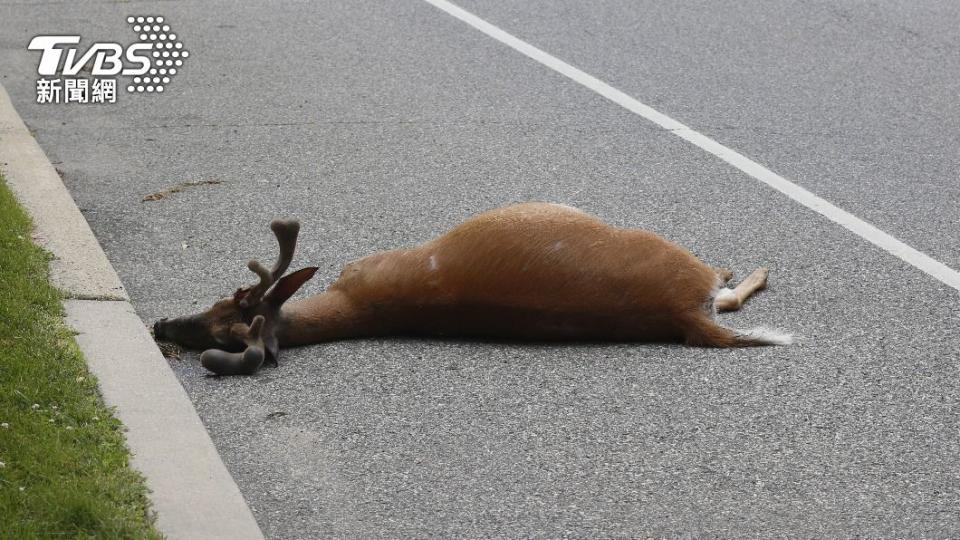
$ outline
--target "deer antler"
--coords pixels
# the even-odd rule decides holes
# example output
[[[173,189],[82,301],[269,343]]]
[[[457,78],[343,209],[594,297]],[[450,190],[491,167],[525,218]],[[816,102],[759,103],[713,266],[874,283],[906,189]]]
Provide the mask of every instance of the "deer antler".
[[[277,240],[279,248],[278,258],[272,269],[268,270],[256,260],[249,261],[248,268],[259,276],[258,283],[246,289],[241,289],[236,293],[240,307],[248,307],[259,303],[269,289],[283,274],[288,268],[293,256],[300,227],[299,222],[295,220],[273,220],[270,226]]]
[[[217,349],[208,349],[201,354],[200,361],[205,368],[218,375],[250,375],[255,373],[262,365],[266,356],[263,336],[265,319],[262,315],[257,315],[249,326],[242,323],[238,323],[234,332],[239,333],[247,346],[243,353],[232,353]]]

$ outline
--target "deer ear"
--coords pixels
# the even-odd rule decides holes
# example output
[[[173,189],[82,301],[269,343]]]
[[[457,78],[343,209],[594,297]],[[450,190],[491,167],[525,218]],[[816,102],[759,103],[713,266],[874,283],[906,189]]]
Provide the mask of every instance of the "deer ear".
[[[271,302],[277,305],[281,305],[295,293],[305,282],[311,278],[318,269],[318,267],[307,267],[291,273],[278,280],[271,290],[269,294]]]

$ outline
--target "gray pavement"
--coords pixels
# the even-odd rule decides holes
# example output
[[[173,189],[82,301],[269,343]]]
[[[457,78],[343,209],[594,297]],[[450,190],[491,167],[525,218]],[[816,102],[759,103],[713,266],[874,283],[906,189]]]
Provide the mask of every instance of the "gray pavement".
[[[344,262],[375,250],[424,241],[480,209],[531,199],[571,203],[617,224],[650,228],[743,277],[759,264],[772,267],[770,288],[724,321],[736,326],[767,324],[797,333],[803,339],[792,347],[726,351],[630,344],[532,345],[393,339],[340,342],[284,351],[280,366],[250,378],[207,378],[193,355],[171,362],[267,537],[274,538],[349,537],[853,536],[948,537],[960,532],[960,427],[957,293],[732,168],[423,3],[287,3],[277,6],[227,2],[109,3],[80,2],[39,8],[0,3],[0,75],[15,104],[63,176],[144,320],[190,312],[251,279],[244,260],[274,255],[267,222],[282,215],[304,222],[296,263],[322,267],[306,292],[322,290]],[[957,176],[957,9],[949,2],[844,4],[766,2],[722,6],[640,3],[479,3],[464,7],[780,173],[957,269]],[[90,38],[124,39],[130,10],[163,14],[178,30],[193,56],[163,96],[128,97],[113,107],[35,105],[36,56],[24,49],[32,35],[77,30]],[[179,182],[213,178],[224,181],[144,204],[141,197]]]

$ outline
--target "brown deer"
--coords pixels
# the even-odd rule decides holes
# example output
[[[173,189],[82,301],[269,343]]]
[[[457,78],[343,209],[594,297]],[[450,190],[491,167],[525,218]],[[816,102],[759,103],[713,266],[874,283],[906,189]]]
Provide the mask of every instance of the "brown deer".
[[[735,288],[721,288],[732,277],[729,271],[706,265],[688,251],[648,231],[617,228],[575,208],[557,204],[527,203],[492,210],[471,218],[441,236],[416,247],[376,253],[347,264],[337,281],[322,293],[288,304],[284,303],[317,271],[314,266],[283,275],[292,259],[299,228],[297,221],[274,221],[271,226],[279,245],[279,259],[270,270],[253,260],[247,266],[260,277],[257,284],[243,288],[199,314],[154,323],[154,337],[203,351],[201,365],[218,374],[253,374],[266,361],[276,366],[279,348],[368,336],[399,335],[468,337],[520,340],[596,340],[681,342],[694,346],[735,347],[790,344],[792,337],[762,328],[744,332],[723,327],[714,321],[715,312],[737,310],[750,295],[766,287],[767,270],[760,267]]]

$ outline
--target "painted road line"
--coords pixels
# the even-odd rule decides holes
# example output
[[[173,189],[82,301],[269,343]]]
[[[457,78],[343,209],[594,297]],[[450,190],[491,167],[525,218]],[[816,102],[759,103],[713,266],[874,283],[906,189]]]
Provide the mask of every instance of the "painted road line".
[[[423,0],[428,3],[528,57],[687,141],[701,149],[714,155],[755,179],[780,192],[793,200],[814,211],[943,283],[960,291],[960,273],[926,254],[912,247],[865,221],[779,175],[760,164],[675,120],[602,81],[520,39],[473,14],[445,0]]]

